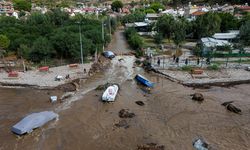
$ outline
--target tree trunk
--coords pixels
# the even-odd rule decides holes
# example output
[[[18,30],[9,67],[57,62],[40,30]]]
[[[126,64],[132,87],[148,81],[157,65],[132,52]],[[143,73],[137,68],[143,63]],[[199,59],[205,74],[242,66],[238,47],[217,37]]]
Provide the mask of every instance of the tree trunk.
[[[23,72],[26,72],[26,68],[25,63],[22,57],[21,56],[23,68]]]

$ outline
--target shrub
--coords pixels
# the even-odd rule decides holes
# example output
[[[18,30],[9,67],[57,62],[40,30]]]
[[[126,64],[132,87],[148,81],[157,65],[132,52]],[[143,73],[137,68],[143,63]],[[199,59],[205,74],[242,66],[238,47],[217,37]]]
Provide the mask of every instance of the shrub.
[[[161,44],[163,40],[163,35],[160,33],[158,33],[154,35],[154,40],[156,44]]]
[[[211,65],[206,68],[209,70],[219,70],[219,65],[215,64]]]
[[[190,66],[182,66],[181,69],[183,71],[191,71],[193,68]]]

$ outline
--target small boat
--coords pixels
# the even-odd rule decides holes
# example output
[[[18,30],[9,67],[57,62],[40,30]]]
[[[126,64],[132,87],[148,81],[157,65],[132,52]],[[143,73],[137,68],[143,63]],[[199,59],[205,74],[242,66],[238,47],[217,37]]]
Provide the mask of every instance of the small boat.
[[[119,89],[118,85],[111,85],[113,86],[109,86],[105,91],[102,96],[102,101],[111,102],[115,100],[117,94]]]
[[[139,74],[137,74],[135,78],[137,81],[146,86],[150,88],[152,88],[154,85],[154,83],[150,81],[143,76]]]
[[[26,133],[30,133],[35,129],[42,126],[48,122],[56,118],[58,118],[58,114],[57,114],[52,111],[42,111],[44,112],[34,113],[33,113],[25,117],[11,128],[11,131],[15,133],[15,134],[22,135]]]

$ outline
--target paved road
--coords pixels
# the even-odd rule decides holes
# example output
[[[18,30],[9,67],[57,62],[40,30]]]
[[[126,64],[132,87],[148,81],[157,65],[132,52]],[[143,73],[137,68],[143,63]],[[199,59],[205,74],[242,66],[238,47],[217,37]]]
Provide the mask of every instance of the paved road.
[[[124,36],[124,30],[122,29],[118,29],[114,34],[112,38],[112,40],[107,49],[108,49],[118,54],[126,53],[130,52],[129,47]]]

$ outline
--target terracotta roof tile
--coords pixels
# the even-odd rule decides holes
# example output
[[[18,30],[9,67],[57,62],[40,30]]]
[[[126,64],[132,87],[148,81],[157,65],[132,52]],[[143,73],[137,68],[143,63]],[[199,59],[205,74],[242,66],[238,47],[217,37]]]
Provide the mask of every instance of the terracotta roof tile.
[[[206,14],[206,12],[198,11],[195,12],[191,14],[194,16],[200,16]]]

